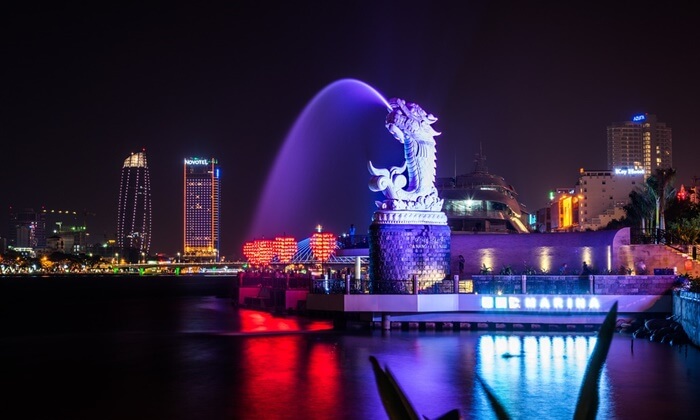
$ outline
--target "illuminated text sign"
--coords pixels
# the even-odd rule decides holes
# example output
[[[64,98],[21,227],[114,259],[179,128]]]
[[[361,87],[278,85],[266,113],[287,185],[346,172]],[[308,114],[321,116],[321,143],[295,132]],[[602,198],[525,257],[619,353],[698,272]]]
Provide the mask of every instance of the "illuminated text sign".
[[[632,120],[634,122],[642,121],[646,119],[645,115],[641,114],[633,117]]]
[[[614,170],[614,174],[617,175],[642,175],[645,173],[644,169],[624,168],[615,168]]]
[[[574,310],[584,311],[587,310],[600,310],[600,301],[595,297],[567,297],[559,296],[527,297],[523,298],[514,296],[483,296],[481,299],[481,309],[488,309],[519,310],[540,310],[551,311]]]
[[[191,159],[185,159],[185,163],[188,165],[208,165],[209,163],[208,159],[193,158]]]

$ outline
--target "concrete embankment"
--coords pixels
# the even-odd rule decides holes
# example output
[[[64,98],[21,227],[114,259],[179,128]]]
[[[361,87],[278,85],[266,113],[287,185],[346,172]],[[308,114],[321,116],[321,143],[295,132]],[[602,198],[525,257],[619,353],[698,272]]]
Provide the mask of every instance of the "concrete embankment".
[[[674,291],[673,301],[674,309],[674,315],[681,324],[684,330],[693,344],[700,347],[700,293],[685,291]]]

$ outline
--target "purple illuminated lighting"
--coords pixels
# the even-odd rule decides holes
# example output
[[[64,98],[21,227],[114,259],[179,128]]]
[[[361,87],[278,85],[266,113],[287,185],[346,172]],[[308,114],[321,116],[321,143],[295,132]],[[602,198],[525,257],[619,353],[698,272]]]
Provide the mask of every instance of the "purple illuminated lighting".
[[[388,103],[375,89],[363,82],[352,79],[343,79],[327,86],[312,99],[294,123],[281,146],[258,199],[257,208],[248,234],[249,238],[273,237],[282,234],[302,238],[310,236],[315,226],[322,225],[326,231],[342,233],[353,223],[358,227],[358,233],[362,234],[370,223],[372,214],[376,208],[374,202],[376,196],[367,190],[367,162],[371,160],[379,164],[396,165],[398,161],[382,162],[382,157],[401,158],[401,144],[390,139],[384,126]]]

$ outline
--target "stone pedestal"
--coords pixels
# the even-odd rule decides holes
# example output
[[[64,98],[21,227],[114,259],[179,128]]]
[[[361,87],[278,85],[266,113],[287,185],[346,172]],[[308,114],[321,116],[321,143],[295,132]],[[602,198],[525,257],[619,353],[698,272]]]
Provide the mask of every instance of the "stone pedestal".
[[[415,279],[419,281],[440,281],[446,278],[450,270],[450,228],[445,224],[401,224],[383,223],[375,221],[370,225],[369,234],[369,278],[373,281],[390,281]]]

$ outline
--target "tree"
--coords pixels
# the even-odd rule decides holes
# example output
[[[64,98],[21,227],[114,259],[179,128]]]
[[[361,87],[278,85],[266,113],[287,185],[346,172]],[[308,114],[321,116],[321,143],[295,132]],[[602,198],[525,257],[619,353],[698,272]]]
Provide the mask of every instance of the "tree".
[[[643,231],[647,228],[665,230],[665,212],[668,205],[675,197],[675,190],[672,185],[676,174],[676,170],[672,168],[657,168],[654,174],[648,177],[644,183],[630,193],[630,202],[625,207],[628,219],[635,224],[640,226]]]
[[[692,202],[688,199],[679,199],[677,196],[668,203],[665,212],[665,220],[668,226],[672,222],[676,222],[682,219],[692,219],[695,217],[700,215],[700,205]]]
[[[647,183],[643,183],[629,194],[630,201],[624,207],[626,214],[626,218],[635,226],[639,226],[643,232],[647,229],[647,221],[651,229],[652,225],[652,217],[654,213],[656,202],[656,196],[653,188]]]
[[[678,221],[669,223],[669,230],[676,239],[677,237],[681,244],[688,245],[696,245],[700,239],[700,215],[693,218],[685,218]]]
[[[662,230],[665,230],[665,210],[669,201],[675,197],[675,188],[672,186],[675,179],[676,171],[674,168],[657,168],[654,175],[648,178],[647,182],[651,181],[655,191],[656,197],[656,217],[657,227]]]

